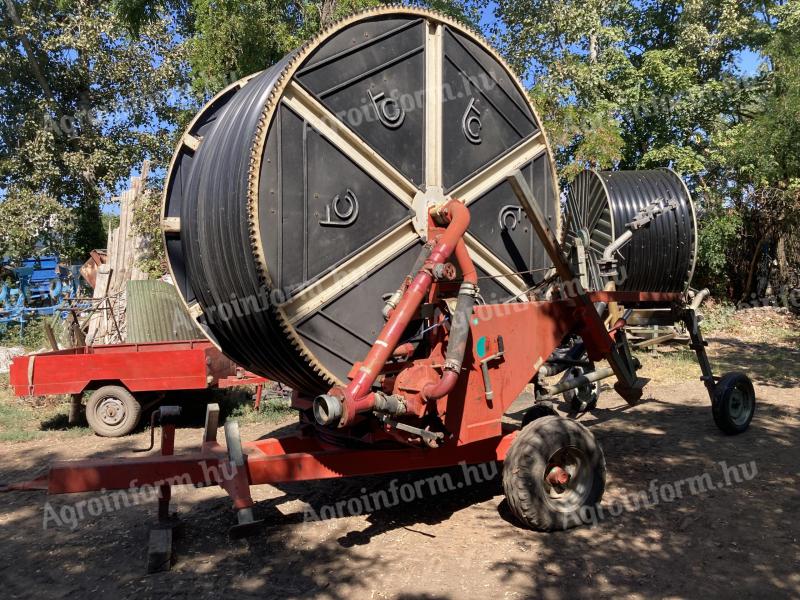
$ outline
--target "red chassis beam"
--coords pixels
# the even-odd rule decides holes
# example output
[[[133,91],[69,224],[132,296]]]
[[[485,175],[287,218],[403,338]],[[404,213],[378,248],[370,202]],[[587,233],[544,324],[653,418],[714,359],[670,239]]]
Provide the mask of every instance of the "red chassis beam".
[[[321,443],[316,437],[300,435],[260,440],[243,444],[243,451],[247,458],[245,466],[249,485],[381,474],[452,466],[464,461],[472,464],[503,459],[517,432],[497,429],[499,434],[461,445],[447,444],[440,448],[356,449],[336,449]],[[170,481],[177,485],[190,484],[201,486],[221,484],[227,488],[226,473],[230,473],[229,458],[225,449],[214,441],[204,443],[199,451],[184,455],[155,455],[138,458],[54,462],[46,476],[32,481],[6,486],[0,490],[45,490],[52,494],[135,488]],[[616,301],[622,303],[654,302],[664,304],[681,301],[681,295],[673,293],[596,292],[588,294],[592,301]]]
[[[248,483],[255,485],[403,472],[453,466],[463,462],[469,464],[503,460],[516,434],[513,430],[502,436],[462,446],[449,446],[436,449],[408,448],[376,450],[324,448],[315,437],[299,435],[255,441],[243,445]],[[139,488],[145,485],[187,485],[204,486],[224,484],[234,476],[225,448],[214,442],[204,443],[199,452],[184,455],[166,456],[158,454],[140,458],[69,461],[59,461],[51,464],[47,475],[29,482],[7,485],[1,491],[24,490],[43,490],[55,494]]]

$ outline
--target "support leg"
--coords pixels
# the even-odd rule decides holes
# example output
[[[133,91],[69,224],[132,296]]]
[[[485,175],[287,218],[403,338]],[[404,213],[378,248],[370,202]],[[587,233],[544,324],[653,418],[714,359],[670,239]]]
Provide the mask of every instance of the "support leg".
[[[691,307],[684,309],[681,315],[692,340],[690,347],[695,350],[702,373],[701,379],[705,385],[711,401],[712,411],[715,423],[723,433],[730,435],[740,434],[747,430],[755,413],[756,401],[754,386],[748,375],[742,372],[732,372],[726,373],[719,377],[714,376],[711,365],[706,352],[707,343],[704,339],[700,330],[695,310]]]
[[[170,483],[163,483],[159,486],[158,499],[157,525],[152,528],[149,535],[147,566],[147,573],[155,573],[169,570],[171,566],[173,533],[179,523],[176,513],[170,513],[171,487]],[[161,457],[173,456],[175,447],[175,423],[170,419],[180,414],[180,409],[176,407],[163,407],[158,411],[161,419]]]
[[[708,344],[704,339],[697,320],[697,315],[694,309],[687,308],[682,311],[681,317],[689,333],[691,340],[690,348],[695,351],[702,374],[701,379],[705,385],[712,401],[714,397],[713,393],[717,379],[714,377],[712,368],[706,350]]]
[[[158,519],[159,523],[167,523],[171,518],[169,509],[171,498],[171,484],[165,483],[159,487],[158,511]],[[175,426],[173,423],[162,423],[161,432],[161,452],[162,456],[170,456],[174,454],[174,448]]]
[[[256,412],[259,411],[263,392],[263,384],[257,384],[256,387],[255,394],[254,403],[253,407]]]
[[[238,423],[234,421],[226,421],[224,428],[229,457],[233,474],[230,478],[221,482],[222,487],[227,491],[232,498],[237,515],[237,524],[230,528],[229,534],[232,539],[239,539],[253,535],[263,526],[263,520],[255,520],[252,508],[254,504],[250,491],[250,484],[247,471],[246,458],[243,452]]]

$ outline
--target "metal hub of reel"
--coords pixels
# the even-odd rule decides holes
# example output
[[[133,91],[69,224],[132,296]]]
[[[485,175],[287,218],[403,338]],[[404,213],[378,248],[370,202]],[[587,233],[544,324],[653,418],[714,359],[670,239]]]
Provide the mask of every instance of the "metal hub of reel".
[[[501,302],[520,295],[542,280],[551,263],[505,177],[520,168],[553,230],[559,230],[558,192],[553,158],[538,118],[524,89],[499,56],[476,34],[448,17],[422,9],[381,7],[344,19],[266,70],[233,84],[204,107],[187,129],[173,159],[166,185],[162,222],[171,273],[189,311],[210,338],[237,364],[311,395],[345,381],[354,363],[367,352],[384,323],[381,298],[406,277],[426,240],[428,207],[454,197],[468,204],[473,219],[465,240],[480,277],[481,296],[488,302]]]
[[[574,269],[581,274],[585,288],[591,290],[603,290],[610,279],[601,276],[599,264],[606,249],[627,230],[627,224],[635,220],[639,212],[655,204],[664,206],[675,200],[677,207],[658,216],[645,228],[636,231],[631,241],[619,251],[624,270],[614,277],[616,290],[629,290],[663,292],[686,292],[693,276],[697,252],[697,226],[693,203],[689,192],[681,178],[669,168],[655,170],[602,172],[586,171],[579,174],[567,190],[565,230],[565,249],[572,253]]]

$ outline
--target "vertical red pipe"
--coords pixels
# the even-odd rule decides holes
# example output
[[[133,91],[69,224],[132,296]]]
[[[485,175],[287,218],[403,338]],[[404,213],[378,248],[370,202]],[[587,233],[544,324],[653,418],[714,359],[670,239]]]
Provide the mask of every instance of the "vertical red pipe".
[[[341,425],[351,424],[356,414],[370,409],[375,404],[370,392],[375,380],[399,342],[401,336],[416,313],[433,280],[431,271],[434,265],[443,263],[452,255],[467,229],[470,221],[469,210],[459,200],[450,200],[437,214],[449,223],[443,234],[439,237],[428,259],[414,278],[361,365],[356,375],[343,391],[344,399],[344,412],[342,416]]]

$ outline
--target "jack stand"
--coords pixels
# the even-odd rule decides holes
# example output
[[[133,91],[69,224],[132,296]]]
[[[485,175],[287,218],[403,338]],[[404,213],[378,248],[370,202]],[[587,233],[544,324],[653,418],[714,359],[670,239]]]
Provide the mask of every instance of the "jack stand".
[[[70,407],[68,419],[68,424],[71,426],[77,426],[80,422],[82,406],[82,394],[71,394]]]
[[[237,524],[229,528],[229,538],[234,539],[240,539],[254,535],[262,528],[264,521],[255,519],[252,508],[254,504],[250,492],[250,485],[246,463],[246,457],[243,452],[238,422],[234,421],[226,421],[224,428],[228,453],[231,464],[233,475],[230,479],[224,480],[221,484],[233,500],[235,509],[237,513]]]
[[[164,483],[159,486],[158,501],[157,524],[150,530],[148,547],[147,570],[148,574],[170,570],[171,565],[173,533],[180,523],[176,513],[170,513],[171,487],[170,483]],[[170,406],[165,406],[154,412],[151,418],[151,449],[153,445],[155,421],[159,419],[161,426],[161,456],[170,456],[174,454],[175,440],[175,426],[174,419],[179,416],[181,411],[180,407]]]

